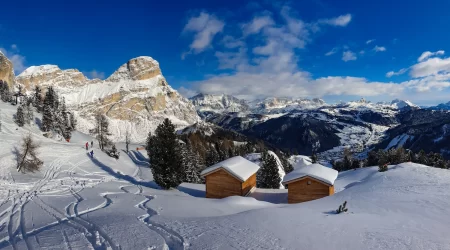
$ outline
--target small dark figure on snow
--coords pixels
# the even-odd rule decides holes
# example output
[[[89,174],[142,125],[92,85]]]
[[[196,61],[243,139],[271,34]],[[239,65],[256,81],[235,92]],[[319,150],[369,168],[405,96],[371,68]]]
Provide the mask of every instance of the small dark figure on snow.
[[[91,158],[93,158],[94,153],[92,149],[90,153]]]
[[[91,141],[91,148],[93,148],[93,141]]]
[[[87,151],[89,148],[89,143],[87,141],[85,145],[86,149]]]

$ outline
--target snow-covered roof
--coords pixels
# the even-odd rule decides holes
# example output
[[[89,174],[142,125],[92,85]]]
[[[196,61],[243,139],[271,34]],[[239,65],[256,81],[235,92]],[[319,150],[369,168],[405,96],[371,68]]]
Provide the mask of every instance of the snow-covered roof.
[[[336,170],[323,166],[319,164],[312,164],[310,165],[298,168],[291,172],[286,175],[283,180],[283,184],[285,184],[297,179],[299,179],[308,176],[334,186],[334,182],[338,176],[338,172]]]
[[[204,176],[221,168],[231,174],[235,177],[242,181],[246,180],[251,176],[258,171],[260,167],[254,163],[240,156],[233,157],[218,163],[212,166],[207,168],[201,172],[201,175]]]

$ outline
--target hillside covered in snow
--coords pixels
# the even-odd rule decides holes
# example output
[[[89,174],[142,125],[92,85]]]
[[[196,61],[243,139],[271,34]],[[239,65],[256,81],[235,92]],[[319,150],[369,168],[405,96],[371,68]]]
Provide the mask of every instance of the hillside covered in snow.
[[[111,76],[104,80],[96,79],[89,79],[76,69],[61,70],[57,65],[31,66],[15,78],[16,85],[22,85],[31,95],[35,86],[39,86],[45,91],[48,86],[53,86],[57,93],[66,100],[69,110],[74,111],[79,121],[78,129],[87,134],[94,126],[94,115],[99,112],[106,115],[110,119],[112,137],[113,141],[124,141],[126,130],[130,131],[132,142],[143,142],[149,132],[153,132],[157,125],[166,118],[170,118],[173,123],[182,128],[198,121],[198,117],[193,105],[169,85],[163,76],[158,62],[150,57],[142,56],[130,60],[118,68]]]
[[[128,155],[122,151],[121,157],[117,160],[107,156],[94,145],[94,158],[89,158],[83,145],[92,138],[80,132],[74,132],[71,143],[44,138],[35,123],[19,129],[13,121],[15,106],[0,102],[2,127],[0,137],[0,249],[235,249],[427,249],[450,249],[447,231],[450,220],[447,212],[450,205],[450,194],[445,191],[450,184],[450,171],[409,163],[391,166],[387,172],[378,172],[378,167],[372,167],[341,172],[335,182],[335,195],[313,201],[290,205],[286,204],[286,190],[272,190],[258,189],[249,197],[231,197],[223,199],[205,199],[205,185],[184,183],[174,190],[161,190],[153,181],[146,153],[134,150]],[[31,133],[34,139],[40,143],[39,155],[44,162],[41,172],[23,174],[16,171],[15,159],[11,152],[25,133]],[[336,215],[335,211],[346,200],[350,210],[346,213]],[[293,157],[291,162],[301,164],[309,160],[304,157]],[[118,145],[120,151],[124,145]]]

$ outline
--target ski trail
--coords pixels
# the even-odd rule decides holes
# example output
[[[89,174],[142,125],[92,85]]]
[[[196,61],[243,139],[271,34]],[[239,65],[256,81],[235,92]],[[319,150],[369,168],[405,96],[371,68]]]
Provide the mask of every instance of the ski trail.
[[[150,229],[162,237],[166,245],[169,250],[173,250],[186,249],[187,244],[182,236],[176,232],[160,224],[150,220],[152,216],[159,214],[154,210],[146,206],[146,204],[156,197],[150,196],[145,196],[146,198],[135,206],[136,207],[146,212],[146,214],[138,217],[138,219],[146,225]]]
[[[97,226],[93,223],[79,217],[68,217],[43,201],[37,196],[35,200],[38,205],[45,211],[50,215],[56,219],[60,223],[67,221],[69,225],[77,229],[85,232],[84,234],[86,238],[95,249],[112,248],[110,249],[116,250],[120,250],[120,245],[116,245],[113,241],[104,230]],[[104,199],[109,199],[108,197]],[[109,205],[108,202],[105,203]]]
[[[30,241],[29,241],[27,236],[25,223],[24,210],[25,205],[29,202],[27,201],[25,201],[24,205],[23,203],[20,209],[20,229],[22,237],[22,238],[25,242],[26,245],[29,250],[33,250],[34,249]]]
[[[71,248],[69,240],[67,234],[65,230],[62,230],[63,237],[65,242],[65,244],[67,248],[67,249],[72,250],[72,248]]]

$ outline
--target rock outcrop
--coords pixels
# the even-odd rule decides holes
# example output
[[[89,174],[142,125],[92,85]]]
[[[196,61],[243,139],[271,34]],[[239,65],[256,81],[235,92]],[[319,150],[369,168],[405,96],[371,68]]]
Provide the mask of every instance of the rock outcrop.
[[[110,121],[110,129],[112,133],[112,139],[116,141],[123,141],[127,129],[131,132],[132,142],[144,142],[149,132],[153,132],[156,128],[165,118],[169,118],[179,129],[199,121],[195,108],[190,101],[183,97],[167,83],[161,72],[158,62],[150,57],[139,57],[130,60],[121,66],[109,77],[105,80],[96,79],[90,80],[76,69],[62,70],[54,65],[33,66],[26,70],[16,78],[17,83],[22,84],[28,91],[37,85],[44,88],[51,85],[55,87],[56,91],[66,100],[69,109],[74,110],[78,120],[78,130],[87,133],[94,127],[94,116],[98,113],[106,114]]]
[[[14,84],[15,76],[12,62],[0,51],[0,80],[5,81],[7,82],[10,88],[11,90]]]
[[[40,66],[32,66],[28,68],[18,76],[17,75],[16,82],[21,85],[27,90],[33,90],[34,86],[38,85],[44,88],[49,86],[69,88],[76,88],[84,85],[88,83],[88,79],[80,72],[78,70],[74,69],[61,70],[58,66],[54,65],[44,65]]]

